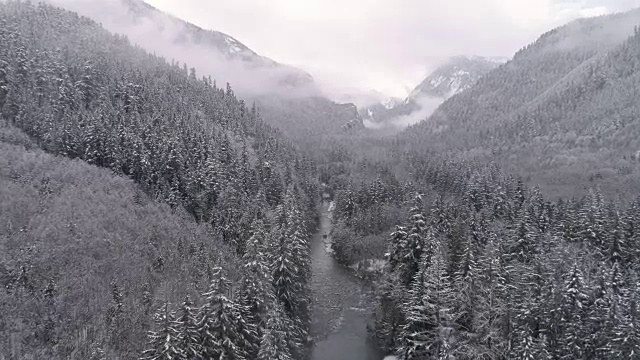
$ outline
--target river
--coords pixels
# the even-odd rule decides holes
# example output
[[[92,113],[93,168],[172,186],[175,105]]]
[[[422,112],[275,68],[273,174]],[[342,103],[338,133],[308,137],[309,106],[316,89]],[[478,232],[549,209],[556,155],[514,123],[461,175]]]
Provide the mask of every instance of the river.
[[[372,292],[370,287],[365,284],[337,262],[330,252],[330,235],[332,224],[330,203],[325,201],[321,205],[319,228],[317,232],[312,238],[312,273],[311,286],[313,301],[313,321],[311,327],[311,334],[315,342],[315,346],[312,351],[312,360],[381,360],[384,356],[368,338],[367,327],[371,317],[372,301]]]

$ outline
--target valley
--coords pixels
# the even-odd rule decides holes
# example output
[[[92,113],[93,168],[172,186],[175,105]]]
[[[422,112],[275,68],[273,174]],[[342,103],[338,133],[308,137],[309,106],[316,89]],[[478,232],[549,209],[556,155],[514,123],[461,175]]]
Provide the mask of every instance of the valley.
[[[576,19],[547,31],[510,57],[450,56],[430,63],[429,72],[401,98],[371,91],[367,103],[342,103],[307,71],[261,55],[233,36],[191,23],[139,0],[116,0],[100,3],[53,0],[41,4],[12,0],[0,3],[0,359],[85,359],[378,360],[390,355],[402,360],[443,359],[637,359],[640,346],[640,30],[640,8]],[[349,96],[360,100],[367,91],[360,89]]]

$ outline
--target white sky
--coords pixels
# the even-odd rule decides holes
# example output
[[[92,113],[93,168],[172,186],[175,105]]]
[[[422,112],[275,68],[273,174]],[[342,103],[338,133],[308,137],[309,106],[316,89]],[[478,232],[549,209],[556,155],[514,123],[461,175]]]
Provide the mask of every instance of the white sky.
[[[326,90],[342,91],[351,88],[361,91],[376,90],[389,95],[402,97],[444,58],[455,55],[510,56],[544,32],[578,17],[597,15],[640,7],[640,0],[147,0],[151,5],[204,28],[221,31],[234,37],[258,53],[280,62],[294,65],[309,71]]]

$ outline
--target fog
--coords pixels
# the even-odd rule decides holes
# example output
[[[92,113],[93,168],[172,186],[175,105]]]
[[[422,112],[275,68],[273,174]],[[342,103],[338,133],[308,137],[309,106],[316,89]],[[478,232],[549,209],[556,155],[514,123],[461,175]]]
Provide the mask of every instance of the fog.
[[[189,68],[195,68],[197,76],[211,76],[219,86],[224,86],[227,82],[231,83],[233,89],[242,96],[279,95],[290,97],[317,96],[319,92],[311,80],[308,84],[294,86],[284,83],[288,77],[300,75],[302,79],[306,73],[285,66],[281,66],[248,50],[242,50],[235,54],[224,53],[212,45],[197,43],[192,37],[192,32],[181,22],[172,17],[160,12],[145,12],[144,16],[135,16],[127,4],[120,0],[45,0],[50,3],[77,12],[102,24],[104,28],[111,32],[126,35],[131,42],[170,61],[176,61],[182,64],[186,63]],[[243,48],[239,43],[237,49]]]
[[[446,99],[438,97],[423,96],[414,99],[420,109],[411,113],[411,114],[395,117],[382,122],[376,122],[364,118],[363,123],[366,128],[371,129],[379,130],[383,129],[393,131],[398,131],[424,120],[430,116]]]
[[[234,36],[259,53],[281,62],[293,64],[310,72],[324,90],[338,98],[348,97],[354,90],[364,92],[375,90],[389,96],[403,98],[443,60],[455,55],[511,56],[523,46],[535,40],[540,34],[577,18],[627,10],[640,5],[640,0],[363,0],[234,0],[147,0],[163,10],[207,28],[212,28]]]
[[[439,106],[446,100],[442,98],[425,96],[424,97],[420,97],[415,100],[418,104],[421,109],[410,114],[394,118],[389,121],[390,125],[399,128],[404,128],[424,120],[432,114],[436,109]]]
[[[194,41],[191,30],[171,15],[160,12],[146,12],[144,16],[135,16],[123,0],[45,0],[51,3],[85,15],[101,23],[109,31],[125,35],[134,43],[167,59],[195,68],[198,76],[211,76],[222,87],[228,81],[239,95],[245,98],[276,95],[289,97],[324,96],[338,102],[353,102],[359,107],[365,107],[393,96],[403,97],[450,55],[498,55],[511,56],[513,52],[552,27],[582,16],[595,16],[640,5],[640,0],[589,1],[577,2],[573,1],[531,0],[509,1],[489,0],[480,7],[475,1],[457,0],[445,6],[428,1],[403,0],[395,7],[385,2],[370,5],[364,13],[356,11],[358,6],[365,6],[358,0],[346,0],[344,11],[337,11],[332,5],[314,1],[296,5],[287,0],[279,0],[272,4],[258,3],[253,0],[235,2],[223,1],[214,4],[197,0],[171,1],[153,0],[149,2],[190,22],[195,22],[203,28],[219,30],[249,46],[235,54],[223,53],[216,47]],[[397,118],[383,125],[370,123],[366,126],[402,128],[427,118],[443,100],[438,98],[423,98],[419,100],[421,110],[410,115]],[[274,56],[279,63],[291,62],[310,70],[315,79],[292,86],[286,79],[303,80],[309,75],[303,71],[280,65],[263,56]],[[285,18],[277,10],[283,7],[287,12],[296,11],[294,19]],[[516,20],[525,18],[526,22],[514,24]],[[478,10],[474,15],[467,14],[474,9]],[[310,24],[301,23],[306,18]],[[507,26],[510,33],[503,33]]]

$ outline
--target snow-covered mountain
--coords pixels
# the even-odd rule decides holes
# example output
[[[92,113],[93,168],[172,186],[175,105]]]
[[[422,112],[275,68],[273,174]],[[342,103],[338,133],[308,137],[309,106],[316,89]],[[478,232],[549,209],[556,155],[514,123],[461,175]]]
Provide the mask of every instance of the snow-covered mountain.
[[[447,62],[440,66],[411,91],[408,97],[403,100],[392,98],[360,110],[364,119],[370,122],[383,123],[399,117],[409,117],[414,115],[418,118],[428,115],[438,105],[447,99],[471,87],[483,76],[508,60],[504,58],[491,58],[476,56],[457,56],[450,58]]]
[[[380,101],[364,108],[359,110],[363,118],[371,120],[376,119],[392,111],[403,104],[405,100],[401,98],[392,97]]]
[[[296,87],[313,85],[313,79],[311,75],[300,69],[279,63],[267,57],[258,54],[233,37],[221,32],[202,28],[161,11],[141,0],[121,0],[127,7],[132,20],[137,23],[152,22],[163,31],[167,27],[171,27],[171,33],[174,43],[184,45],[192,45],[208,47],[217,50],[222,56],[231,61],[238,61],[250,69],[267,71],[273,70],[276,78],[274,79],[279,86]]]
[[[446,99],[463,91],[471,87],[483,76],[503,63],[508,59],[496,58],[488,58],[476,56],[458,56],[450,59],[444,64],[439,67],[425,79],[413,90],[405,101],[405,103],[423,96],[438,97]]]
[[[196,68],[198,76],[210,76],[223,86],[228,81],[241,96],[272,94],[299,96],[316,96],[320,94],[310,74],[295,67],[279,63],[269,58],[256,53],[236,38],[221,32],[203,28],[164,12],[141,0],[44,0],[55,5],[60,6],[88,17],[102,24],[107,30],[127,36],[131,42],[170,61],[184,63],[190,68]]]

